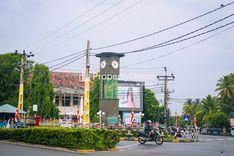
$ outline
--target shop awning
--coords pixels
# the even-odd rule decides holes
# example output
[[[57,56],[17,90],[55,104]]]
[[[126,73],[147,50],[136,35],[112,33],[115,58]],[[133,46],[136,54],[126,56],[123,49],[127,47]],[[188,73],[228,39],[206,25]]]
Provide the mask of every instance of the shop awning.
[[[0,113],[15,113],[16,111],[16,107],[13,106],[9,104],[5,104],[1,106],[0,107]],[[26,114],[26,112],[22,110],[20,110],[20,114]]]

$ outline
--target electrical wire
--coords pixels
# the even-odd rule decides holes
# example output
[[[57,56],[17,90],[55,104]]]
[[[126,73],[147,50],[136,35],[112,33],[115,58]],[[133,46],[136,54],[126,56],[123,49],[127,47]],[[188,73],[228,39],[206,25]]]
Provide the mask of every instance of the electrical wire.
[[[190,37],[177,41],[166,44],[161,44],[163,43],[157,44],[149,47],[145,47],[147,48],[132,51],[124,52],[122,53],[127,54],[136,53],[144,51],[151,50],[158,48],[164,47],[178,43],[188,40],[198,37],[202,35],[205,35],[206,34],[217,30],[232,24],[234,23],[234,21],[231,22],[226,24],[215,28],[204,32]]]
[[[189,19],[185,21],[172,26],[166,28],[150,34],[143,36],[130,40],[123,42],[122,42],[115,44],[103,47],[89,49],[92,51],[93,50],[98,50],[111,47],[127,43],[141,39],[157,34],[176,27],[189,22],[195,20],[204,16],[212,13],[223,8],[233,4],[234,2],[231,2],[227,4],[215,9],[202,14],[193,18]],[[52,48],[63,43],[64,42],[60,42],[60,43],[54,45],[44,50],[52,49],[50,48]],[[75,55],[78,53],[75,53],[65,56],[65,58],[71,56]],[[95,56],[95,53],[91,53],[91,56]],[[88,29],[84,30],[87,31],[88,31]],[[71,38],[67,40],[73,39]],[[48,63],[50,62],[46,62],[44,63]],[[91,28],[90,26],[89,30]],[[65,39],[64,43],[66,41]],[[63,57],[60,58],[63,59]],[[59,60],[61,59],[59,58],[58,58]],[[52,62],[54,62],[53,59]],[[84,51],[83,49],[82,51]],[[56,59],[55,60],[56,62]]]
[[[234,2],[231,2],[225,5],[223,5],[213,10],[207,12],[195,17],[182,22],[177,24],[163,29],[149,34],[136,38],[129,40],[118,43],[113,44],[101,47],[91,49],[94,50],[99,50],[108,48],[121,45],[129,43],[135,41],[149,37],[160,33],[171,29],[187,23],[195,20],[207,15],[217,11],[233,4]]]
[[[219,32],[209,36],[210,37],[205,38],[194,43],[184,47],[178,49],[167,53],[153,58],[142,61],[132,64],[122,67],[122,68],[126,67],[133,66],[141,64],[148,62],[153,61],[160,58],[176,53],[183,50],[194,46],[203,42],[216,36],[229,30],[233,28],[234,26],[233,26],[231,27],[230,27]]]
[[[26,49],[33,46],[34,45],[44,40],[49,37],[58,32],[64,28],[77,20],[86,15],[90,12],[97,8],[98,7],[106,1],[107,0],[104,0],[102,1],[94,6],[94,7],[91,8],[80,15],[76,17],[60,27],[48,34],[36,41],[25,47],[24,49]]]
[[[138,1],[132,5],[131,5],[128,7],[113,15],[107,18],[92,26],[86,29],[75,35],[71,36],[71,37],[60,42],[55,44],[54,45],[47,48],[42,51],[45,51],[60,45],[68,41],[72,40],[72,39],[77,37],[86,32],[104,23],[107,21],[108,21],[119,15],[123,13],[129,9],[135,6],[144,0],[140,0]]]
[[[86,51],[87,50],[82,50],[77,52],[76,52],[69,55],[64,56],[59,58],[54,59],[43,63],[41,64],[46,64],[54,62],[60,60],[73,56],[81,53]]]
[[[93,20],[94,20],[98,17],[102,15],[110,10],[115,7],[119,5],[126,0],[122,0],[120,1],[117,3],[116,3],[110,7],[101,12],[95,16],[89,19],[77,26],[69,30],[58,36],[52,40],[49,41],[44,43],[45,44],[42,44],[31,51],[36,51],[36,50],[49,44],[52,42],[53,42],[69,33],[72,32],[82,26],[88,23]]]
[[[48,68],[52,68],[55,67],[59,65],[61,65],[61,66],[58,67],[52,70],[53,71],[59,69],[68,65],[84,57],[85,56],[87,55],[84,53],[82,54],[77,56],[71,59],[65,61],[61,63],[54,65]],[[67,63],[65,64],[62,63]],[[60,64],[64,64],[62,65]],[[67,62],[68,61],[70,62]]]

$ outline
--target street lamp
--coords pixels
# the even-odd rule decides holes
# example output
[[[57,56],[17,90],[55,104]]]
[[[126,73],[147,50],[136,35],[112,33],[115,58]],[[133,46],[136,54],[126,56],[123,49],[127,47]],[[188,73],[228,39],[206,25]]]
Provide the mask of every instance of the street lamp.
[[[101,111],[97,112],[97,115],[99,115],[99,119],[100,129],[101,127],[101,118],[104,114],[105,116],[105,112],[100,110]]]
[[[143,115],[144,117],[144,113],[140,112],[136,115],[140,117],[140,127],[142,122],[142,120],[141,122]]]

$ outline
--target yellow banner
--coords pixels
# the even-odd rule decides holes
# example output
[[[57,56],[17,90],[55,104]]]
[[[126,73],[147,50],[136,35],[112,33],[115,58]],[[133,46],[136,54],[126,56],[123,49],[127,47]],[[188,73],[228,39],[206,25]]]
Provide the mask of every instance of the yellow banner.
[[[19,91],[19,98],[18,103],[18,107],[21,111],[23,108],[23,91],[24,87],[23,89],[23,84],[20,84]]]
[[[89,95],[89,88],[90,80],[91,79],[87,78],[85,80],[85,84],[84,99],[84,108],[83,123],[86,124],[90,124],[89,112],[90,110]]]

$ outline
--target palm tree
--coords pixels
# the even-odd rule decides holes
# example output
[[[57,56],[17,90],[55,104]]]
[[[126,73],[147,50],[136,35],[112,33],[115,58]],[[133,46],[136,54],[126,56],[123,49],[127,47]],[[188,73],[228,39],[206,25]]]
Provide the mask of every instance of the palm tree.
[[[192,126],[193,117],[194,118],[197,112],[197,108],[199,103],[199,99],[197,99],[194,101],[191,100],[193,99],[187,99],[185,103],[184,102],[183,110],[183,114],[190,116],[190,121]]]
[[[218,83],[216,85],[217,87],[215,91],[219,91],[218,95],[224,100],[226,101],[232,98],[233,98],[234,87],[234,83],[233,78],[234,74],[231,74],[227,76],[224,76],[218,80]]]
[[[203,118],[203,122],[204,122],[208,119],[207,118],[209,115],[217,110],[218,110],[217,101],[218,100],[214,98],[216,97],[212,97],[211,95],[208,95],[207,97],[203,99],[201,103],[202,105],[202,111],[204,111],[205,115]]]

